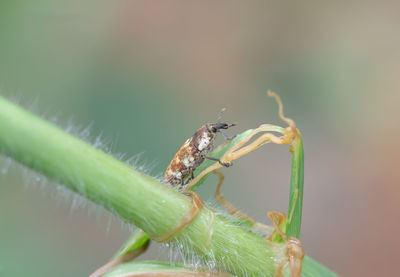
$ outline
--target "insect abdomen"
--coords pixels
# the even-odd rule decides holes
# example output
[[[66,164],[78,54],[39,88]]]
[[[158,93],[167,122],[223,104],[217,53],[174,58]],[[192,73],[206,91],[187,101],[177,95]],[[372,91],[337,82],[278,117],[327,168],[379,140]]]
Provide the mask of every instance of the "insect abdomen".
[[[191,144],[191,139],[190,137],[178,151],[167,168],[164,175],[164,182],[169,185],[174,186],[178,186],[176,185],[182,184],[183,180],[190,174],[190,170],[196,166],[197,153],[197,149]]]

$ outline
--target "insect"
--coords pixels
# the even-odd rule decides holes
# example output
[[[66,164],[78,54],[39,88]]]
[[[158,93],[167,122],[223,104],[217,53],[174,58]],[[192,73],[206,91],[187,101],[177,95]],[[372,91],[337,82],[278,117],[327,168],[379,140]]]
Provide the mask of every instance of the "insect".
[[[220,164],[227,167],[231,165],[231,163],[226,163],[222,162],[218,159],[206,156],[212,151],[214,141],[218,132],[220,132],[228,140],[232,139],[225,134],[222,130],[235,126],[235,124],[219,123],[209,123],[200,127],[180,148],[171,161],[164,174],[164,183],[173,187],[180,185],[179,189],[183,189],[188,182],[194,178],[193,171],[206,159],[214,160],[220,162]],[[185,179],[189,177],[186,182],[185,184]]]

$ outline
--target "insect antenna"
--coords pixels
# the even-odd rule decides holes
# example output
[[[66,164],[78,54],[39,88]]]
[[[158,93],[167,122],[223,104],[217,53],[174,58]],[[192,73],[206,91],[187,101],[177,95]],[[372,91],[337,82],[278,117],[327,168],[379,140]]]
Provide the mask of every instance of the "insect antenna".
[[[224,111],[225,113],[226,108],[222,108],[218,114],[217,121],[217,123],[221,123],[221,121]]]
[[[222,108],[218,114],[217,122],[216,125],[221,124],[225,125],[226,126],[222,129],[226,129],[230,127],[238,125],[235,123],[229,124],[225,123],[221,123],[221,121],[224,111],[225,113],[226,108]],[[226,140],[231,140],[236,136],[230,137],[224,132],[219,127],[218,132],[219,132],[223,135]]]

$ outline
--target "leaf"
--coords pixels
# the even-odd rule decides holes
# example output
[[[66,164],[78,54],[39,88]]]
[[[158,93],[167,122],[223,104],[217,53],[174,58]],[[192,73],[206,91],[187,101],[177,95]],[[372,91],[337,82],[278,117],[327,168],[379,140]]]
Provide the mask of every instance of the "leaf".
[[[142,231],[143,230],[137,229],[124,244],[118,252],[114,255],[113,259],[119,258],[125,256],[130,253],[134,251],[142,248],[145,247],[149,240],[149,235]]]
[[[108,272],[113,268],[117,266],[122,263],[125,263],[131,261],[141,254],[146,251],[150,242],[149,239],[149,235],[142,231],[143,230],[137,229],[114,256],[112,260],[107,263],[99,268],[93,273],[89,277],[95,277],[104,276],[104,274]]]
[[[301,276],[304,277],[339,277],[339,275],[338,275],[324,266],[320,264],[316,261],[308,256],[305,256],[305,257],[303,261],[303,267]]]
[[[292,144],[292,151],[293,155],[292,160],[292,169],[291,176],[290,193],[289,206],[287,226],[287,231],[286,233],[288,237],[295,237],[299,238],[300,234],[302,215],[303,190],[304,184],[304,154],[302,138],[299,132],[298,140],[297,138]]]

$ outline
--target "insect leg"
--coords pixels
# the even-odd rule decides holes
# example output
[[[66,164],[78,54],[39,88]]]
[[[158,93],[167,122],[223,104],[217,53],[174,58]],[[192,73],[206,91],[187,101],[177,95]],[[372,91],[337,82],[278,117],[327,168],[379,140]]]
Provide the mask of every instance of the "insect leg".
[[[210,160],[217,161],[223,166],[228,167],[229,167],[233,164],[230,162],[223,162],[219,159],[218,158],[208,157],[206,156],[205,158]]]
[[[229,137],[225,132],[220,129],[221,130],[217,130],[224,136],[225,139],[229,141],[235,138],[236,136],[236,135]]]
[[[194,170],[195,169],[191,168],[189,170],[189,175],[190,175],[186,181],[185,183],[184,181],[184,186],[181,187],[183,188],[182,191],[185,191],[185,188],[188,183],[192,180],[194,179],[194,173],[193,175]]]

